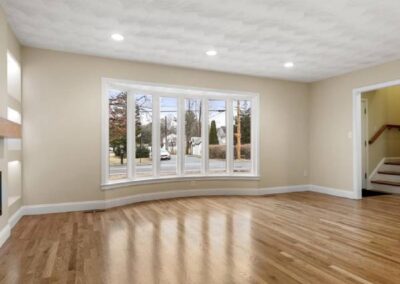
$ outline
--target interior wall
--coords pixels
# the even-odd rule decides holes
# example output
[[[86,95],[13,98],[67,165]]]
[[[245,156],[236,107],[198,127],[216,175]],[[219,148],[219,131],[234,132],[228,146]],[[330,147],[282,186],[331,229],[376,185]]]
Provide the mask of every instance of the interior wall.
[[[18,62],[21,62],[21,48],[20,44],[10,26],[8,24],[7,27],[7,48],[12,54]]]
[[[36,204],[81,201],[120,197],[137,193],[165,190],[182,190],[194,188],[244,188],[269,187],[308,184],[308,106],[309,84],[238,75],[110,59],[24,47],[22,52],[23,56],[23,106],[25,119],[23,129],[24,166],[23,170],[24,204]],[[260,94],[260,171],[261,179],[257,181],[213,181],[181,182],[134,186],[104,191],[100,190],[101,158],[101,77],[148,82],[227,90],[256,92]]]
[[[310,183],[316,185],[345,190],[353,190],[353,135],[352,131],[353,125],[353,99],[352,95],[353,89],[379,83],[397,80],[400,78],[400,60],[392,62],[343,75],[313,83],[311,84],[309,109],[310,111],[310,134],[309,138],[310,146]]]
[[[369,140],[383,125],[387,124],[387,116],[388,102],[386,94],[379,91],[373,91],[362,94],[363,98],[367,99],[368,103],[368,135],[367,140]],[[373,144],[369,145],[368,150],[368,175],[370,175],[384,157],[387,157],[387,151],[388,133],[385,131]]]
[[[400,86],[395,86],[386,89],[387,107],[387,123],[389,124],[400,125]],[[387,132],[387,157],[400,157],[400,130],[391,130]]]
[[[8,148],[8,139],[0,138],[0,169],[2,172],[2,204],[3,214],[0,218],[0,231],[7,225],[10,217],[22,206],[22,199],[17,200],[9,207],[9,198],[12,194],[14,190],[21,191],[22,189],[22,177],[20,167],[12,169],[11,175],[9,175],[9,164],[10,158],[15,159],[16,157],[20,160],[22,155],[20,153],[16,155],[15,151],[10,152]],[[20,47],[19,43],[7,22],[3,11],[0,7],[0,117],[7,118],[7,109],[10,104],[17,110],[21,112],[20,102],[16,103],[13,98],[10,103],[9,89],[9,85],[7,73],[8,62],[7,61],[7,52],[11,52],[16,60],[20,62]]]

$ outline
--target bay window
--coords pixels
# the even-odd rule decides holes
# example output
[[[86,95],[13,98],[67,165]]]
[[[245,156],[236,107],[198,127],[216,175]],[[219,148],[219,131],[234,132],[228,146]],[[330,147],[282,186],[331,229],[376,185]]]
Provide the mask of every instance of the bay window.
[[[103,79],[102,180],[103,188],[111,188],[119,185],[165,181],[200,179],[254,179],[258,177],[258,95],[252,93],[230,92],[171,86],[147,84],[110,79]]]

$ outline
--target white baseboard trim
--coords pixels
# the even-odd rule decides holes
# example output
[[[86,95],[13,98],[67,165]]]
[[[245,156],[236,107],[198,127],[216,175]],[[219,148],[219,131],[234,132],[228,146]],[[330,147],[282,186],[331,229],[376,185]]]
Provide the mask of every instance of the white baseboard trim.
[[[271,187],[267,188],[239,188],[203,189],[185,190],[173,191],[169,191],[150,193],[143,193],[130,196],[106,200],[60,203],[33,205],[23,206],[23,215],[32,215],[67,212],[102,209],[107,209],[115,207],[147,201],[169,199],[184,197],[207,196],[254,196],[270,194],[288,193],[293,192],[305,191],[309,189],[309,185],[298,185],[294,186]]]
[[[194,190],[188,190],[170,191],[151,193],[144,193],[126,197],[112,199],[104,201],[104,208],[111,208],[130,204],[147,201],[157,200],[170,199],[184,197],[206,196],[239,195],[257,195],[256,189],[196,189]]]
[[[138,194],[131,196],[106,200],[60,203],[33,205],[23,206],[11,216],[7,224],[0,233],[0,248],[10,235],[12,229],[24,215],[32,215],[56,213],[79,211],[102,209],[107,209],[115,207],[147,201],[169,199],[183,197],[208,196],[257,196],[308,191],[317,192],[330,195],[354,199],[356,198],[355,192],[336,189],[313,185],[297,185],[293,186],[270,187],[262,188],[256,188],[202,189],[171,191]]]
[[[356,192],[352,191],[338,189],[325,187],[321,186],[313,185],[311,185],[309,191],[316,192],[329,195],[347,198],[352,199],[358,199],[357,194]]]
[[[10,236],[11,232],[11,228],[10,228],[9,224],[6,224],[4,228],[0,231],[0,247],[3,246],[3,245],[7,240]]]
[[[189,190],[169,191],[150,193],[143,193],[130,196],[106,200],[60,203],[22,206],[22,215],[31,215],[55,213],[103,209],[107,209],[115,207],[147,201],[169,199],[184,197],[207,196],[255,196],[295,192],[310,191],[348,198],[354,199],[354,193],[350,191],[335,189],[312,185],[298,185],[294,186],[271,187],[263,188],[246,188],[212,189],[199,189]]]
[[[5,226],[0,232],[0,247],[5,243],[10,236],[11,234],[11,229],[16,225],[23,215],[23,208],[21,207],[9,218],[8,222]]]
[[[309,191],[310,189],[310,185],[296,185],[294,186],[289,186],[275,187],[259,188],[258,190],[258,194],[255,195],[265,195],[280,194],[285,193],[300,192]]]
[[[82,211],[89,210],[104,209],[105,200],[98,200],[96,201],[70,202],[64,203],[41,204],[37,205],[30,205],[22,207],[23,211],[23,215],[36,215],[41,214],[60,213],[67,212]]]
[[[184,197],[207,196],[257,196],[261,195],[274,194],[295,192],[304,191],[308,190],[309,186],[307,185],[299,185],[295,186],[272,187],[266,188],[250,188],[242,189],[244,188],[216,189],[201,189],[191,190],[169,191],[153,193],[149,193],[139,194],[132,196],[125,197],[107,200],[106,199],[104,207],[106,209],[130,204],[147,201],[169,199]]]

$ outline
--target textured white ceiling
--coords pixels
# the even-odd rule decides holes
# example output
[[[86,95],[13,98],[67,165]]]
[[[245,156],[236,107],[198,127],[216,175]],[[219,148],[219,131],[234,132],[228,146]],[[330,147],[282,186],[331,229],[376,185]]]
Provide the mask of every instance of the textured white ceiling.
[[[192,0],[34,0],[0,0],[0,4],[5,10],[9,21],[19,40],[25,45],[72,52],[221,71],[304,81],[313,81],[337,75],[350,71],[400,58],[400,0],[394,0]],[[125,42],[116,42],[110,40],[110,34],[118,32],[125,36]],[[215,57],[207,57],[204,52],[213,47],[220,53]],[[282,67],[285,61],[293,61],[296,67],[289,70]]]

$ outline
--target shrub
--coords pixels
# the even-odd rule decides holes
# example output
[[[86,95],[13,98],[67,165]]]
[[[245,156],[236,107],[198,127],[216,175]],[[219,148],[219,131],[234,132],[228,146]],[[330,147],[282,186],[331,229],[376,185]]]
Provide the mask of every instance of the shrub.
[[[226,157],[226,145],[209,145],[209,158],[212,159],[225,159]]]
[[[143,147],[138,146],[137,148],[136,146],[136,158],[148,158],[150,153],[150,151],[147,147],[141,146]]]
[[[226,145],[209,145],[209,159],[226,159]],[[243,144],[245,145],[241,145],[241,158],[244,159],[250,159],[251,157],[251,144]],[[236,150],[235,145],[234,148],[234,158],[237,159]]]
[[[219,143],[218,139],[216,123],[215,120],[212,120],[211,125],[209,132],[209,145],[218,145]]]

